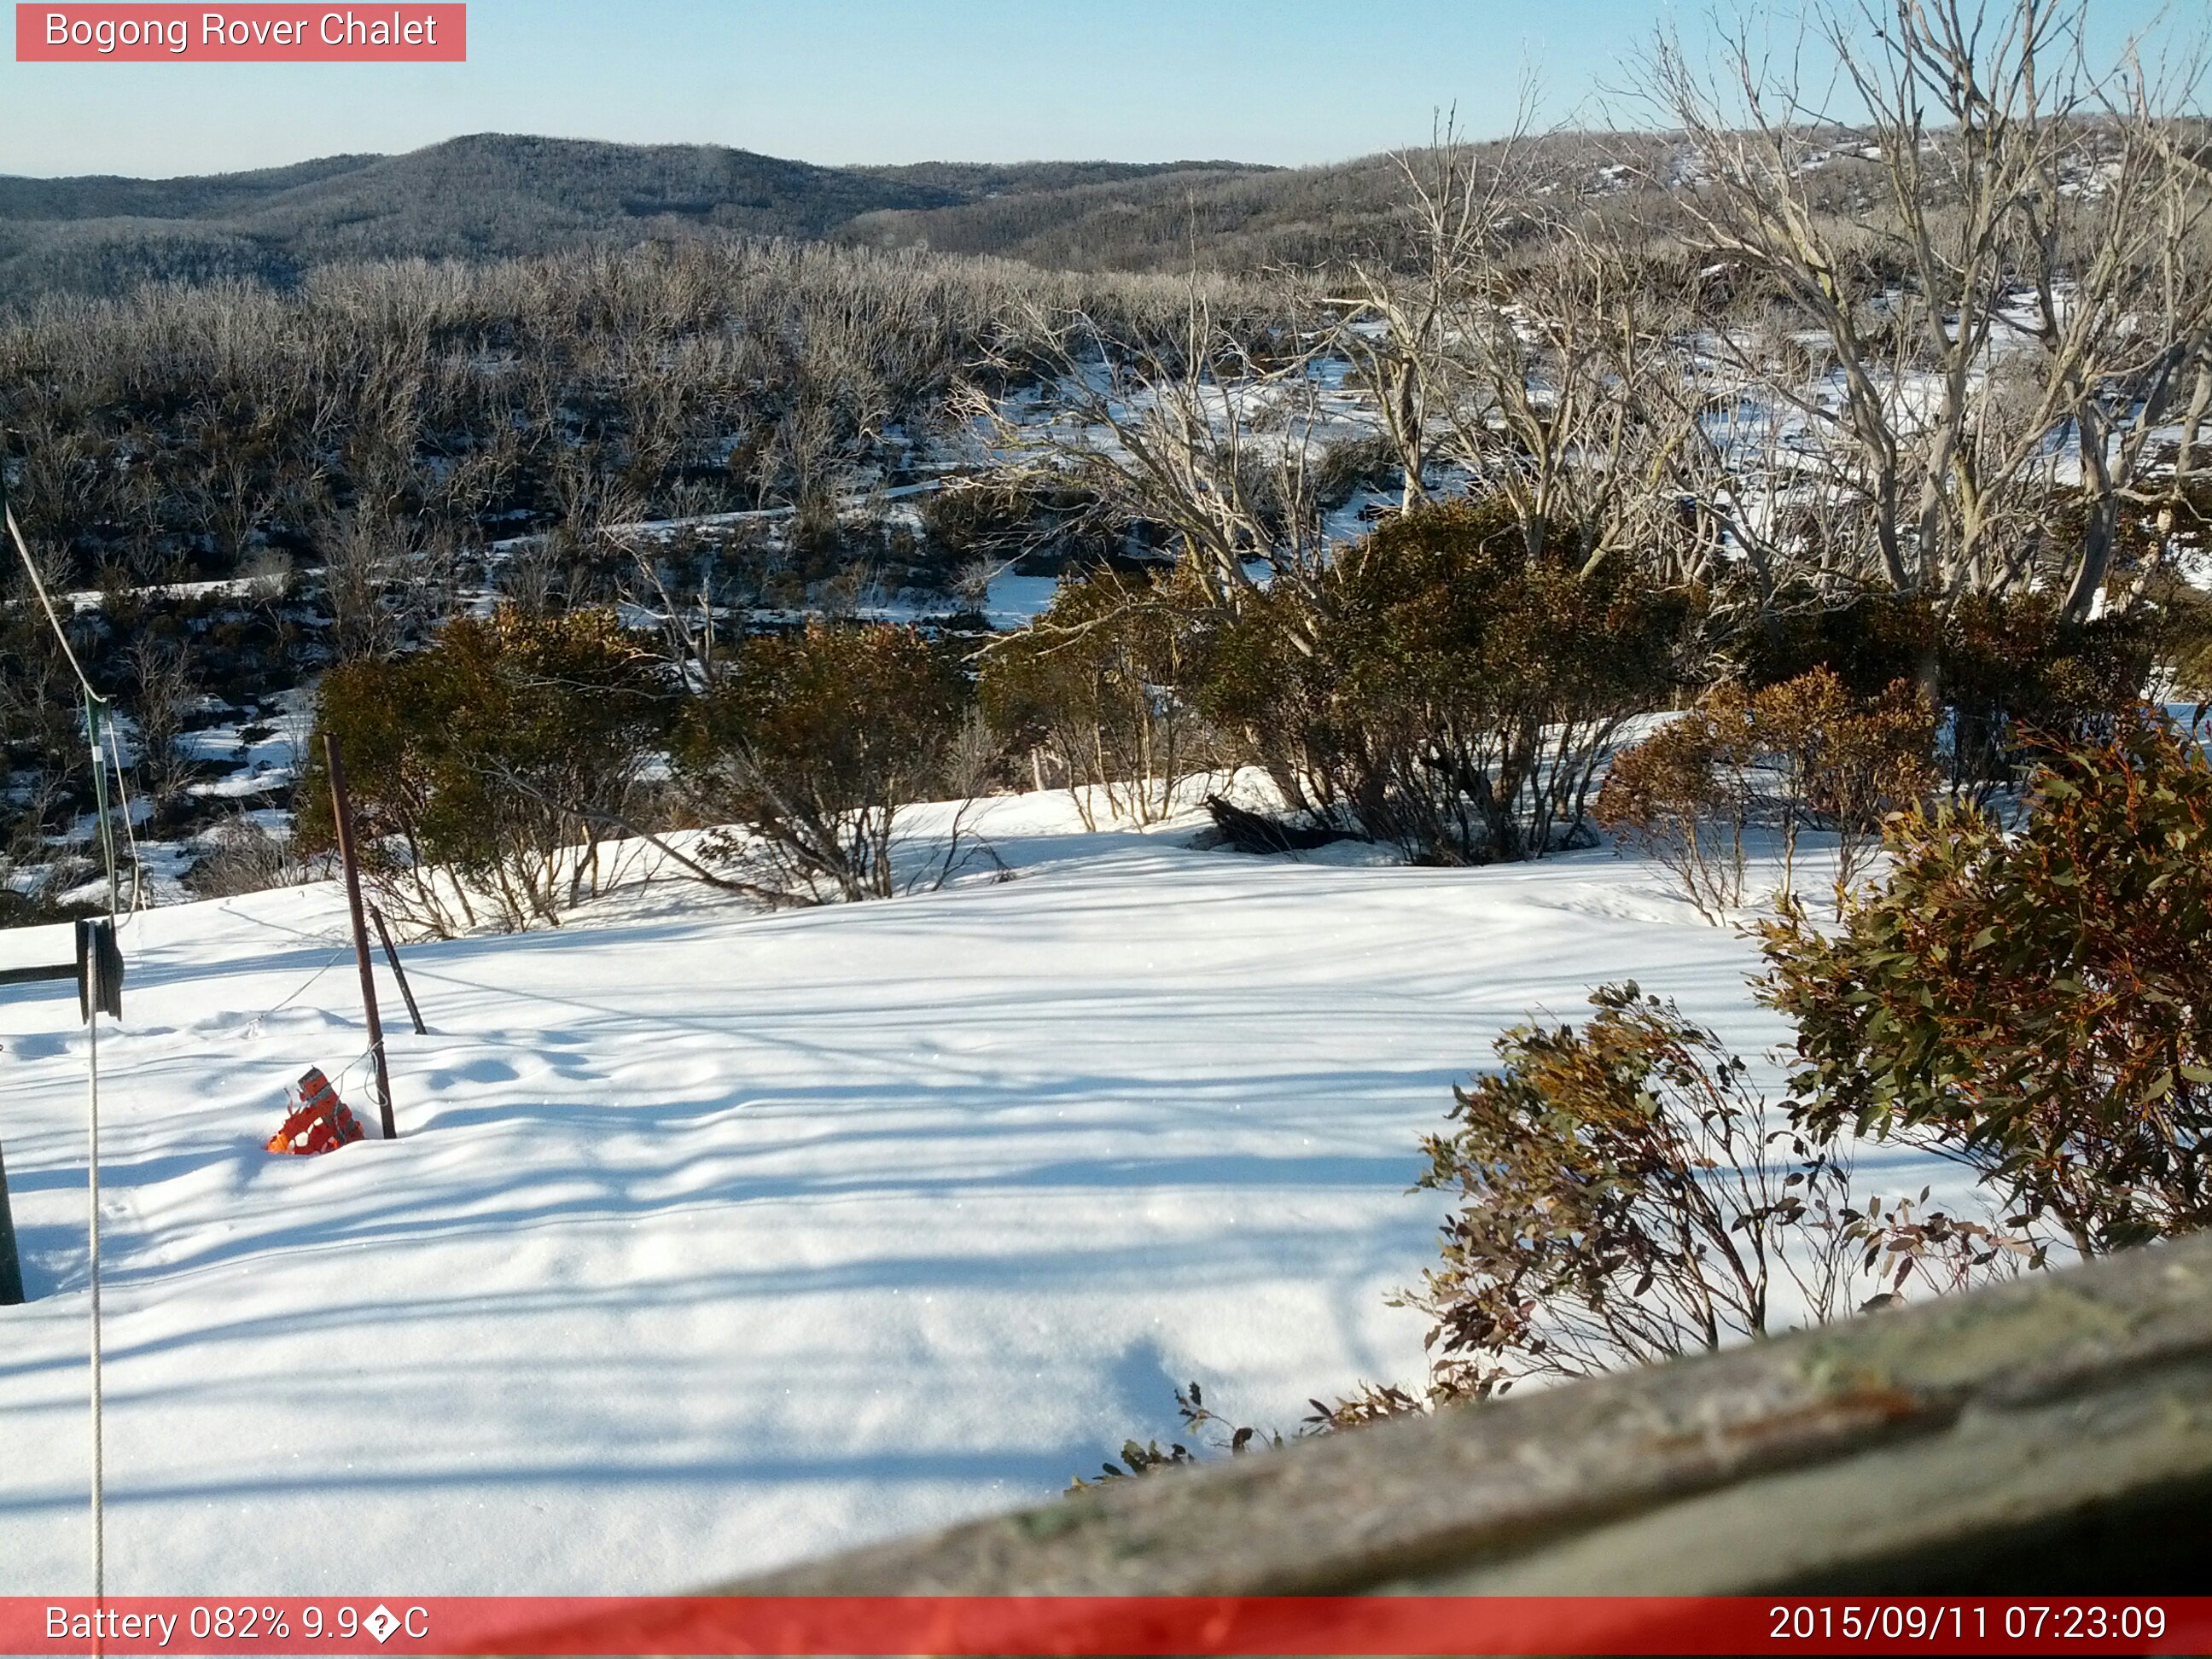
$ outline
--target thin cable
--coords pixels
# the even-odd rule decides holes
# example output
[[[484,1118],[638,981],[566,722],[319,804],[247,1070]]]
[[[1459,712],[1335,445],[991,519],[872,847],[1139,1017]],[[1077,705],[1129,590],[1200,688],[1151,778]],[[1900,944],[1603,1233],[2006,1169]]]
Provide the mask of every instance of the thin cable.
[[[110,701],[94,690],[76,656],[10,506],[0,493],[0,514],[25,571],[58,644],[87,700],[87,716],[95,775],[101,767],[97,722],[94,711],[111,707]],[[131,845],[134,880],[134,909],[138,908],[143,884],[143,864],[138,858],[133,830],[128,820],[127,792],[125,788],[119,750],[114,748],[112,721],[109,721],[110,747],[114,753],[118,793],[125,799],[125,830]],[[112,919],[119,908],[114,891],[112,839],[109,842]]]
[[[333,1094],[337,1092],[338,1084],[363,1064],[373,1057],[374,1051],[374,1047],[365,1049],[344,1067],[331,1082]]]
[[[338,946],[330,958],[283,1000],[252,1020],[240,1034],[246,1036],[257,1035],[264,1021],[295,1001],[343,957],[354,951],[350,942]]]
[[[106,725],[108,750],[113,763],[118,794],[133,877],[133,901],[131,908],[133,914],[145,907],[145,873],[138,844],[136,840],[130,799],[114,722],[112,719]]]
[[[91,1294],[90,1312],[91,1515],[93,1562],[93,1594],[96,1601],[104,1597],[104,1419],[102,1380],[99,1134],[98,1007],[95,1001],[88,1018],[88,1103],[89,1159],[88,1177],[88,1231]],[[97,963],[97,945],[92,948],[91,963]]]
[[[5,524],[35,592],[68,662],[88,696],[104,707],[107,701],[94,690],[76,656],[10,507],[0,507],[0,513],[4,513]]]

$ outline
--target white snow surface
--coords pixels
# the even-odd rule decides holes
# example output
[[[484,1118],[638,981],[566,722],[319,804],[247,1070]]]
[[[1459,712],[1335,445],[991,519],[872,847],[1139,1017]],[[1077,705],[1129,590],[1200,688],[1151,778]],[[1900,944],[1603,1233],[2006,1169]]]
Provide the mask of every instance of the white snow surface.
[[[287,1083],[311,1064],[337,1076],[364,1045],[339,890],[328,884],[152,910],[126,923],[125,1020],[102,1033],[108,1567],[111,1594],[663,1592],[1049,1496],[1135,1435],[1170,1434],[1173,1384],[1194,1377],[1236,1420],[1294,1427],[1309,1395],[1421,1376],[1421,1316],[1384,1303],[1432,1260],[1441,1198],[1411,1194],[1419,1145],[1502,1029],[1534,1013],[1579,1018],[1592,983],[1632,975],[1753,1054],[1780,1034],[1745,990],[1752,947],[1694,917],[1647,868],[1601,852],[1470,872],[1189,850],[1197,822],[1083,836],[1064,795],[1001,799],[970,817],[1015,874],[902,899],[768,915],[674,883],[605,900],[561,930],[415,946],[405,955],[432,1035],[415,1037],[380,963],[400,1137],[296,1160],[264,1153]],[[71,988],[29,986],[0,994],[0,1127],[31,1300],[0,1312],[0,1592],[82,1593],[88,1582],[83,1038]],[[34,960],[65,934],[0,934],[0,961]],[[339,1087],[373,1121],[362,1067]]]

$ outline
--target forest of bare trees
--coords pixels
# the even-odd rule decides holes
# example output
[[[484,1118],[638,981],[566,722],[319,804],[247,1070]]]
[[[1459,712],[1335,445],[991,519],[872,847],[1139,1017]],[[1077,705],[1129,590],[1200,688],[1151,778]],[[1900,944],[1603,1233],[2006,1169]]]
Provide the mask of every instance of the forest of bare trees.
[[[1638,71],[1648,126],[1620,135],[1515,130],[1475,145],[1452,130],[1361,173],[1395,180],[1381,217],[1300,262],[1255,275],[1085,276],[1006,259],[708,236],[480,264],[404,261],[323,266],[286,291],[235,283],[30,304],[0,326],[0,410],[10,501],[51,589],[88,595],[70,627],[149,732],[197,688],[253,693],[426,647],[457,606],[500,599],[534,615],[620,605],[678,701],[737,670],[748,631],[850,606],[856,591],[973,590],[978,570],[1043,550],[1119,566],[1118,585],[1047,611],[1019,646],[970,641],[969,676],[1036,660],[1004,778],[1089,777],[1107,755],[1197,754],[1265,765],[1288,803],[1434,856],[1495,857],[1580,834],[1594,769],[1622,719],[1735,678],[1776,682],[1825,665],[1872,697],[1901,679],[1947,714],[1954,781],[2001,771],[2013,732],[2203,678],[2204,422],[2212,407],[2212,169],[2194,62],[2177,48],[2094,58],[2081,3],[1933,0],[1882,15],[1817,8],[1786,60],[1739,38],[1693,61],[1662,34]],[[77,787],[52,668],[18,586],[1,714],[33,823]],[[1633,686],[1577,684],[1575,665],[1632,638]],[[704,546],[638,526],[772,514]],[[1376,518],[1417,521],[1453,501],[1460,519],[1364,543]],[[1496,616],[1466,615],[1468,582],[1513,597]],[[1096,645],[1119,688],[1064,672]],[[1589,618],[1583,642],[1534,625],[1539,614]],[[896,529],[883,507],[903,489],[923,504]],[[1073,712],[1036,707],[1044,685],[1070,687]],[[1144,179],[1075,183],[1077,191],[1159,190]],[[988,211],[1053,218],[1041,197]],[[232,583],[188,599],[156,584]]]
[[[290,294],[241,285],[151,289],[126,301],[49,300],[0,331],[0,397],[17,513],[65,586],[218,578],[239,574],[268,547],[319,558],[334,524],[362,514],[391,530],[394,546],[447,538],[465,544],[550,526],[579,534],[607,524],[822,500],[863,467],[888,477],[933,420],[945,386],[989,352],[1021,356],[1023,320],[1034,307],[1079,311],[1132,340],[1179,320],[1185,289],[1170,279],[1057,277],[1020,266],[797,244],[703,241],[475,266],[414,262],[327,267]]]
[[[1529,133],[1480,150],[1449,141],[1402,158],[1407,257],[1336,273],[1310,328],[1314,356],[1344,356],[1365,388],[1409,507],[1429,497],[1431,469],[1449,468],[1451,488],[1504,497],[1534,557],[1589,562],[1626,551],[1671,582],[1741,586],[1762,610],[1877,588],[1950,607],[1968,598],[2045,594],[2068,621],[2133,608],[2197,542],[2212,386],[2212,157],[2201,122],[2174,118],[2193,94],[2193,69],[2130,58],[2100,72],[2084,56],[2085,9],[2028,0],[1996,17],[1961,3],[1900,8],[1897,27],[1869,42],[1839,14],[1820,29],[1856,125],[1815,108],[1811,64],[1776,82],[1745,42],[1734,42],[1717,82],[1662,38],[1648,60],[1645,88],[1679,141],[1625,147],[1609,167]],[[1198,545],[1267,556],[1291,571],[1307,566],[1311,492],[1278,465],[1267,491],[1250,489],[1259,445],[1205,405],[1214,381],[1256,382],[1235,328],[1214,328],[1210,375],[1193,372],[1194,357],[1127,368],[1110,401],[1144,410],[1113,464],[1073,456],[1100,485],[1120,484],[1133,514],[1174,523]],[[1620,210],[1610,187],[1633,171],[1662,204],[1643,215]]]

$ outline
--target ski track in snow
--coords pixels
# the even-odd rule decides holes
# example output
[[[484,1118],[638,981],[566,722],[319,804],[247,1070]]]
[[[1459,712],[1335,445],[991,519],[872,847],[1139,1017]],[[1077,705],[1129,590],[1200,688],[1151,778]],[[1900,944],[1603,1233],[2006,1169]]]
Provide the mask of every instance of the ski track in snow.
[[[337,1076],[363,1047],[350,953],[272,1015],[343,945],[343,900],[333,884],[152,910],[127,922],[125,1020],[102,1035],[109,1588],[113,1594],[663,1592],[1049,1496],[1133,1434],[1170,1437],[1174,1383],[1195,1377],[1236,1420],[1294,1427],[1309,1395],[1421,1375],[1421,1316],[1383,1304],[1432,1261],[1441,1198],[1410,1194],[1425,1133],[1503,1028],[1533,1013],[1579,1018],[1592,983],[1632,975],[1754,1054],[1779,1033],[1743,988],[1753,950],[1669,897],[1652,871],[1601,853],[1472,872],[1188,851],[1190,818],[1154,833],[1079,833],[1064,795],[992,801],[980,825],[1018,877],[888,902],[766,915],[673,884],[602,902],[562,930],[414,946],[408,967],[433,1034],[415,1037],[380,963],[400,1139],[301,1160],[267,1156],[284,1084],[313,1063]],[[82,1052],[72,989],[33,985],[0,999],[0,1125],[31,1302],[0,1316],[0,1592],[82,1593],[88,1584]],[[52,930],[0,939],[9,962],[36,957]],[[372,1122],[363,1067],[340,1091]]]

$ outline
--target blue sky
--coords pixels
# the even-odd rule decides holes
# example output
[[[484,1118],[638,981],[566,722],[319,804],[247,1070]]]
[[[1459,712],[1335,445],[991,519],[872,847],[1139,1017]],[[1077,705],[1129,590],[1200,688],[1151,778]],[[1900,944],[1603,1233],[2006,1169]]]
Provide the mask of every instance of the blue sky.
[[[337,152],[402,151],[462,133],[495,131],[641,142],[716,143],[825,163],[950,160],[1225,158],[1291,164],[1340,159],[1423,139],[1437,108],[1452,106],[1478,137],[1507,122],[1523,70],[1538,73],[1552,117],[1601,117],[1598,89],[1620,82],[1620,64],[1669,15],[1693,39],[1705,27],[1703,3],[1675,9],[1629,0],[470,0],[471,62],[459,65],[0,64],[0,173],[178,174],[270,166]],[[2152,16],[2153,0],[2094,0],[2098,27],[2115,38]]]

